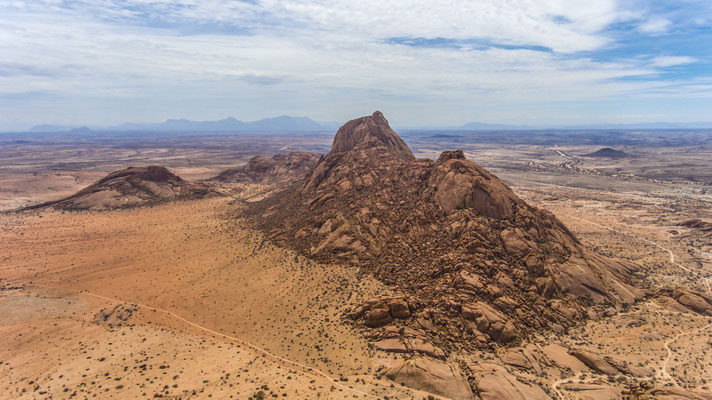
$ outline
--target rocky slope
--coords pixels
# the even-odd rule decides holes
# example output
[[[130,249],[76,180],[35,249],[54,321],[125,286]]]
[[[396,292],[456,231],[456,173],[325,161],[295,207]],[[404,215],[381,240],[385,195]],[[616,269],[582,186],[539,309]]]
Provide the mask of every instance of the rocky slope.
[[[156,166],[132,167],[111,173],[97,182],[66,198],[24,208],[25,210],[51,207],[62,210],[102,210],[124,208],[157,204],[169,201],[177,200],[196,199],[213,194],[212,190],[206,185],[187,182],[165,168]]]
[[[256,156],[249,159],[247,164],[239,168],[226,170],[217,175],[213,180],[229,183],[235,182],[244,183],[275,183],[282,184],[295,182],[306,177],[318,162],[320,158],[319,154],[304,152],[292,152],[288,154],[279,154],[275,155],[270,158],[263,156]]]
[[[525,338],[538,329],[564,330],[578,320],[598,316],[596,309],[635,301],[643,293],[631,285],[635,273],[632,266],[588,252],[555,216],[525,203],[503,182],[475,163],[466,159],[461,151],[445,151],[437,161],[416,159],[380,112],[348,122],[337,133],[331,150],[318,164],[302,186],[295,186],[250,207],[249,213],[260,216],[258,223],[274,238],[318,260],[347,262],[361,266],[392,287],[398,296],[369,301],[349,314],[366,326],[375,328],[393,324],[409,326],[424,333],[426,340],[446,348],[472,348],[496,341],[508,343]],[[376,339],[384,338],[384,332],[376,330],[371,333]]]

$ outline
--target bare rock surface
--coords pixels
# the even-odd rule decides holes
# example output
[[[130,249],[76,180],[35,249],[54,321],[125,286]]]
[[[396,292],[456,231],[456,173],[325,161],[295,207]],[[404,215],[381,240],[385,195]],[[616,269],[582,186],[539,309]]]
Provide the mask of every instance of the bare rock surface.
[[[164,167],[154,166],[146,167],[132,167],[111,173],[97,182],[66,198],[24,208],[24,210],[47,208],[52,208],[62,210],[103,210],[125,208],[158,204],[170,201],[196,199],[216,194],[207,185],[189,182],[184,180]]]
[[[552,343],[542,347],[542,351],[547,358],[557,366],[562,369],[567,369],[575,373],[584,372],[590,370],[587,366],[576,357],[570,354],[569,353],[567,348],[555,343]]]
[[[466,380],[457,366],[444,362],[422,357],[417,357],[409,360],[398,360],[393,362],[383,373],[384,376],[398,383],[417,389],[422,390],[454,400],[470,400],[475,398]]]
[[[549,400],[551,399],[539,386],[525,383],[519,380],[502,366],[491,363],[478,363],[471,367],[477,392],[482,400]]]
[[[712,316],[712,299],[704,294],[681,286],[676,286],[672,292],[672,297],[680,304],[698,313]]]
[[[568,353],[580,360],[584,364],[590,368],[601,373],[609,375],[615,375],[620,371],[616,368],[601,356],[595,353],[589,351],[576,349],[571,349]]]

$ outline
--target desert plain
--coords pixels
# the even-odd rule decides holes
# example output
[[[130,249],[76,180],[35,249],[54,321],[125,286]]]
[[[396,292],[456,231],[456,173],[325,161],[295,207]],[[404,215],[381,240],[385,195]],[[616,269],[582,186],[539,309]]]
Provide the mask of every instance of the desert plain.
[[[0,398],[296,398],[357,398],[424,399],[449,396],[383,373],[404,358],[421,360],[409,351],[395,351],[370,342],[364,328],[347,318],[348,310],[372,297],[392,295],[394,289],[351,263],[321,263],[273,241],[243,217],[244,208],[281,188],[275,183],[215,183],[216,196],[141,207],[99,211],[63,211],[48,208],[18,212],[18,208],[68,196],[113,171],[132,166],[160,165],[195,183],[246,163],[251,156],[301,151],[327,153],[334,134],[323,132],[310,134],[229,134],[77,136],[0,134],[0,346]],[[561,332],[531,331],[526,341],[515,345],[493,343],[468,354],[448,354],[445,361],[480,373],[479,378],[465,377],[474,398],[617,399],[621,398],[712,399],[712,317],[680,305],[667,290],[680,285],[712,297],[712,234],[703,228],[712,220],[712,131],[538,132],[401,132],[401,136],[418,158],[436,159],[443,150],[458,150],[503,180],[525,202],[553,213],[588,249],[605,256],[618,257],[638,266],[644,275],[645,296],[633,304],[616,307]],[[588,365],[571,354],[571,349],[607,356],[607,362],[626,366],[606,373],[605,367]],[[623,157],[589,156],[604,147],[625,152]],[[451,377],[447,370],[441,377],[445,385]]]

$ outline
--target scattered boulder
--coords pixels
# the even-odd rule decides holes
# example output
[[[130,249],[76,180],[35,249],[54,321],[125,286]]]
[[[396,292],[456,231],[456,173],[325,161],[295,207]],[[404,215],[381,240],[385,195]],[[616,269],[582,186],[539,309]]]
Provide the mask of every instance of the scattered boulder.
[[[108,307],[101,310],[94,316],[93,322],[99,324],[105,324],[111,327],[116,327],[124,325],[136,310],[136,307],[121,304],[113,307]]]
[[[348,313],[349,318],[356,320],[362,319],[365,325],[371,327],[378,327],[386,325],[390,323],[395,319],[401,319],[410,317],[410,309],[405,297],[400,295],[394,296],[386,296],[374,298],[368,300]]]

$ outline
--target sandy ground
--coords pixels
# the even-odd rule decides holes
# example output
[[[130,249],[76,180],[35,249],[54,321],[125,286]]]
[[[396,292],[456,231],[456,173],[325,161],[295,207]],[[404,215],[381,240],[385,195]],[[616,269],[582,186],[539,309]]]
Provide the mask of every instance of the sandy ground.
[[[13,397],[25,390],[26,396],[64,396],[78,391],[83,397],[100,393],[150,397],[157,393],[186,396],[201,392],[221,397],[253,395],[264,384],[277,394],[297,398],[365,397],[362,393],[346,390],[310,368],[314,368],[343,384],[359,387],[362,392],[410,399],[415,393],[368,377],[378,365],[362,336],[341,321],[343,307],[364,297],[387,291],[370,278],[357,275],[357,269],[342,266],[318,265],[274,246],[227,215],[229,198],[169,204],[151,208],[98,213],[50,213],[2,216],[2,279],[25,288],[1,291],[3,337],[13,338],[0,346],[2,380],[12,382],[1,397]],[[130,326],[109,329],[91,322],[95,314],[112,302],[96,295],[162,310],[141,309],[129,319]],[[172,365],[170,371],[145,371],[167,363]],[[251,343],[253,349],[230,338]],[[150,367],[139,368],[149,360]],[[53,368],[44,373],[47,363]]]

